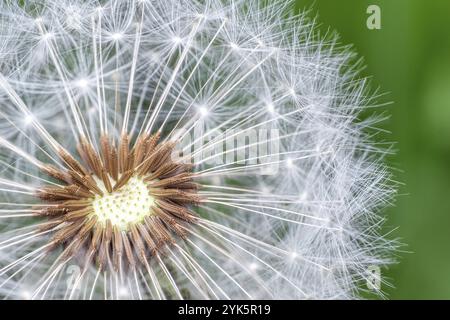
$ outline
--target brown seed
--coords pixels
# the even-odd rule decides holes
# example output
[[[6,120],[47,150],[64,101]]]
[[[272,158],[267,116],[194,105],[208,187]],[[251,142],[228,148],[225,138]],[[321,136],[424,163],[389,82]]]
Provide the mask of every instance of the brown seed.
[[[113,146],[111,149],[110,159],[111,167],[111,174],[112,178],[116,181],[118,180],[119,171],[118,162],[118,157],[116,148]]]
[[[142,224],[138,224],[137,227],[139,230],[140,234],[147,245],[152,255],[156,255],[157,251],[157,247],[154,240],[153,240],[151,236],[144,225]]]
[[[71,169],[78,172],[79,174],[83,175],[87,175],[88,173],[86,169],[76,160],[64,149],[60,148],[58,151],[59,156],[60,156]]]
[[[93,212],[93,211],[92,207],[86,207],[86,208],[74,211],[72,211],[63,217],[64,221],[68,221],[75,220],[81,218],[87,217],[87,216],[92,214]]]
[[[46,174],[62,182],[69,183],[71,183],[71,179],[69,174],[68,173],[57,168],[51,165],[45,165],[42,169]]]
[[[111,168],[111,148],[109,138],[107,135],[102,135],[100,139],[101,156],[103,161],[103,163],[108,174],[112,175]]]
[[[98,177],[101,177],[101,170],[103,166],[97,152],[95,150],[91,143],[89,142],[84,138],[83,137],[80,141],[79,147],[78,148],[80,155],[93,171]]]
[[[146,259],[145,256],[145,247],[143,242],[135,225],[130,223],[129,227],[130,233],[129,231],[130,239],[131,239],[137,256],[141,263],[144,264]]]
[[[149,182],[149,186],[152,188],[164,188],[173,187],[181,183],[188,182],[192,181],[192,174],[190,173],[182,173],[175,176],[157,181],[149,181],[145,179],[143,180]]]
[[[130,242],[128,237],[126,233],[122,231],[122,237],[124,248],[125,254],[127,258],[129,265],[131,269],[135,269],[134,268],[136,264]]]
[[[122,258],[123,249],[123,245],[122,234],[118,227],[114,227],[113,230],[113,265],[116,271],[118,271],[119,270]]]
[[[110,179],[106,170],[106,169],[103,168],[101,173],[101,177],[105,187],[107,189],[108,193],[112,193],[113,191],[113,190]]]
[[[146,134],[140,136],[137,140],[137,141],[133,150],[135,153],[135,161],[134,166],[137,166],[141,164],[146,154],[146,150],[149,138],[150,137]]]
[[[120,141],[119,148],[119,173],[121,173],[125,172],[127,167],[128,167],[129,144],[129,138],[127,134],[123,134]]]
[[[123,173],[120,178],[115,185],[114,184],[113,190],[116,191],[122,187],[129,181],[132,176],[134,172],[132,171],[127,171]]]

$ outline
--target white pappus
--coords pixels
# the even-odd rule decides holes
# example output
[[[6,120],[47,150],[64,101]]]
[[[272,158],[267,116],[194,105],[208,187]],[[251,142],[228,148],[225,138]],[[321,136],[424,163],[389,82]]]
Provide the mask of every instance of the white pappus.
[[[360,112],[376,105],[365,79],[358,76],[359,65],[349,47],[338,47],[336,36],[321,37],[307,14],[289,15],[290,1],[229,0],[99,1],[39,0],[20,5],[4,0],[0,5],[0,295],[4,299],[236,299],[357,299],[370,275],[367,270],[392,263],[391,254],[397,243],[380,234],[384,219],[380,211],[394,200],[395,186],[389,168],[382,162],[391,146],[372,143],[380,117],[358,120]]]

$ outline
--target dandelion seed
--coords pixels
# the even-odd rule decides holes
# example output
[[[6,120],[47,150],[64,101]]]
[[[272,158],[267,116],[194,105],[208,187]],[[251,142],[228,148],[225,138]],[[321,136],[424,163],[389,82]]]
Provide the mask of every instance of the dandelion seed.
[[[26,116],[24,121],[26,126],[29,126],[34,120],[33,121],[33,116],[29,115],[27,116]]]
[[[175,35],[172,39],[173,43],[178,45],[179,44],[183,41],[182,40],[180,37],[176,36]]]
[[[118,32],[115,33],[114,32],[111,36],[111,39],[115,41],[118,41],[122,39],[123,38],[123,34]]]
[[[202,117],[206,117],[208,115],[208,111],[206,107],[202,106],[203,107],[199,107],[199,111]]]
[[[76,84],[79,88],[85,89],[88,85],[88,81],[85,79],[81,79],[77,81]]]
[[[24,300],[28,300],[32,297],[31,296],[30,292],[26,291],[22,291],[21,295]]]
[[[289,157],[286,161],[286,165],[288,168],[292,168],[294,167],[294,163],[292,159],[290,158]]]

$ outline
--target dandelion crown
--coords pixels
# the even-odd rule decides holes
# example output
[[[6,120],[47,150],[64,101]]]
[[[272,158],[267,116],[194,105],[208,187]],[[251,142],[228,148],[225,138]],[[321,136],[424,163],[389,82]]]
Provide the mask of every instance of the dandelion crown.
[[[375,105],[374,97],[368,92],[366,80],[358,77],[359,66],[348,47],[338,47],[335,37],[322,38],[305,14],[288,16],[290,1],[271,1],[268,5],[256,0],[98,1],[41,0],[19,3],[4,1],[0,4],[0,297],[43,299],[180,299],[185,298],[218,299],[244,298],[309,299],[355,298],[369,268],[389,264],[394,243],[379,234],[384,219],[378,212],[392,201],[395,190],[388,167],[381,161],[388,151],[371,142],[379,117],[359,120],[359,112]]]

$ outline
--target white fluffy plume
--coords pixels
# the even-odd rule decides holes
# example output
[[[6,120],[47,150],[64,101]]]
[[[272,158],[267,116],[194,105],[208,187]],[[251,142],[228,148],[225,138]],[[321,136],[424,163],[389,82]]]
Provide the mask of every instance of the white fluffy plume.
[[[388,148],[373,144],[374,124],[381,119],[358,120],[360,112],[375,105],[364,80],[358,77],[353,54],[348,48],[337,48],[335,38],[320,38],[307,15],[289,16],[289,1],[270,1],[269,5],[257,0],[213,0],[107,1],[39,0],[19,5],[3,1],[0,9],[0,297],[11,299],[121,299],[195,298],[206,299],[328,299],[357,297],[370,274],[368,269],[391,263],[390,254],[396,243],[380,235],[383,219],[378,212],[391,202],[395,193],[389,170],[382,162]],[[183,226],[184,237],[173,235],[172,241],[156,252],[144,250],[125,226],[121,235],[140,265],[128,266],[129,256],[114,267],[100,267],[95,258],[86,266],[82,257],[95,235],[88,235],[69,258],[64,253],[71,240],[49,247],[55,234],[69,222],[42,229],[49,220],[39,215],[43,201],[35,196],[45,186],[61,187],[61,183],[42,171],[45,164],[63,169],[68,167],[58,152],[62,147],[80,161],[76,148],[82,138],[90,142],[95,150],[100,150],[102,134],[118,140],[126,132],[133,142],[138,136],[160,133],[162,141],[183,141],[182,150],[195,165],[192,170],[200,199],[187,207],[195,213],[196,222]],[[114,250],[107,246],[105,265],[112,265]]]

